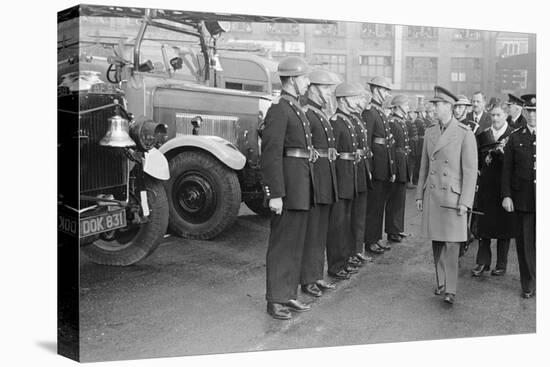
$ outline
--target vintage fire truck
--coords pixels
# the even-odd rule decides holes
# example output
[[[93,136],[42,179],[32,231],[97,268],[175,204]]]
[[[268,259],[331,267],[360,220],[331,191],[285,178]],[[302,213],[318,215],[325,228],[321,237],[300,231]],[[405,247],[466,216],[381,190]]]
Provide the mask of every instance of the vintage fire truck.
[[[127,254],[140,239],[139,235],[124,228],[107,229],[101,233],[93,233],[92,240],[84,240],[83,250],[96,262],[115,265],[127,265],[147,256],[158,243],[163,229],[165,205],[169,213],[169,227],[172,232],[186,238],[211,239],[229,227],[235,221],[242,201],[257,214],[268,214],[264,206],[259,167],[260,141],[258,130],[271,103],[273,86],[276,82],[273,67],[253,58],[229,54],[219,57],[215,42],[225,28],[223,20],[239,21],[238,16],[219,14],[87,5],[81,5],[59,13],[58,21],[78,17],[115,17],[139,19],[139,28],[131,48],[116,44],[111,55],[104,59],[90,57],[59,65],[60,77],[79,82],[80,95],[91,104],[85,106],[89,117],[81,117],[90,123],[95,135],[84,141],[81,148],[90,152],[80,156],[81,175],[90,176],[89,187],[81,187],[81,203],[112,207],[130,197],[135,199],[134,213],[125,213],[134,216],[136,224],[152,222],[143,215],[147,208],[139,207],[140,200],[149,199],[154,205],[150,214],[160,216],[154,228],[155,234],[149,233],[150,251],[139,256]],[[139,159],[131,155],[139,149],[122,147],[123,154],[101,144],[105,134],[124,135],[124,131],[130,131],[129,137],[142,152]],[[257,68],[256,73],[266,79],[263,83],[230,73],[223,74],[220,58],[227,64],[245,62]],[[117,176],[131,179],[122,198],[103,189],[103,182]],[[163,166],[156,149],[168,160],[169,179],[162,181],[163,191],[158,184],[164,176],[161,169],[154,171],[159,177],[151,176],[153,157],[156,165]],[[312,20],[243,16],[243,21],[316,23]],[[158,34],[153,29],[186,37],[170,37],[176,40],[158,42]],[[97,63],[98,59],[106,63],[105,73]],[[103,165],[93,163],[97,159],[106,159]],[[145,184],[155,186],[148,191],[143,189]],[[111,107],[100,109],[102,103]],[[89,133],[80,129],[81,134]]]

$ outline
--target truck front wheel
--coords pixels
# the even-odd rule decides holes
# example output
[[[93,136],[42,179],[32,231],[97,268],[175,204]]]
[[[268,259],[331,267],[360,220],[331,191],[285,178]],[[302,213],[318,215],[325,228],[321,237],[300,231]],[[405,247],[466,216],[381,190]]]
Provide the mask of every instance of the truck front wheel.
[[[232,225],[237,217],[241,202],[241,191],[236,172],[225,166],[209,153],[200,151],[186,151],[177,155],[170,160],[170,179],[165,184],[168,195],[170,215],[169,226],[172,231],[185,238],[200,239],[211,239]]]

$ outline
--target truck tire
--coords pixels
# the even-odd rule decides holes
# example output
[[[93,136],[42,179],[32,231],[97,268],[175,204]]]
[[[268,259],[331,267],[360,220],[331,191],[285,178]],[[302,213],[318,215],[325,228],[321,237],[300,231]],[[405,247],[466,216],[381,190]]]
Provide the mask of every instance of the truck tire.
[[[184,238],[197,239],[212,239],[234,223],[238,214],[241,202],[241,190],[236,172],[224,165],[207,152],[199,151],[186,151],[177,155],[170,160],[170,180],[166,181],[165,185],[169,200],[170,219],[169,226],[174,233]]]
[[[265,217],[269,217],[271,214],[271,212],[269,208],[264,206],[263,203],[263,199],[259,198],[257,198],[253,199],[245,200],[247,207],[255,213],[261,216]]]
[[[144,184],[148,199],[148,203],[150,214],[147,222],[135,225],[130,225],[131,216],[127,215],[127,219],[129,226],[123,229],[116,230],[107,241],[103,235],[91,243],[82,246],[82,252],[93,262],[104,265],[125,266],[134,264],[147,257],[158,247],[166,232],[168,224],[169,215],[168,202],[166,192],[162,182],[150,177],[146,177]]]

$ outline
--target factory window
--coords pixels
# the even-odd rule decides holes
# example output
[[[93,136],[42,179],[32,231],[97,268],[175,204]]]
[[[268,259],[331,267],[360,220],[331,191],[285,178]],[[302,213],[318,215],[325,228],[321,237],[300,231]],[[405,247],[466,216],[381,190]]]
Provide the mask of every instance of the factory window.
[[[482,66],[481,59],[477,58],[451,58],[451,84],[453,91],[463,94],[469,94],[476,90],[481,89],[482,83]]]
[[[362,55],[360,58],[360,75],[368,80],[376,76],[382,76],[387,78],[391,80],[393,79],[393,73],[392,56],[386,56]]]
[[[385,24],[366,23],[362,23],[361,34],[362,38],[391,38],[393,35],[393,25]]]
[[[346,70],[346,55],[328,54],[315,54],[313,58],[312,64],[326,70],[334,72],[345,76]]]
[[[407,35],[409,39],[436,39],[437,37],[437,28],[433,27],[415,26],[408,26],[407,29]]]
[[[406,82],[406,89],[413,90],[432,90],[437,81],[437,64],[438,66],[437,58],[433,57],[406,57],[406,74],[405,78]]]
[[[267,32],[271,34],[278,34],[299,35],[300,33],[300,29],[298,24],[288,23],[267,23]]]

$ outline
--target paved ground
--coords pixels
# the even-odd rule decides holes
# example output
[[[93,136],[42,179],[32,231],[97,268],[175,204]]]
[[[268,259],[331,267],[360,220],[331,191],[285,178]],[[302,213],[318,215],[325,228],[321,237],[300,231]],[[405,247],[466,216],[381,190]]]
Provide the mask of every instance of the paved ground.
[[[243,206],[240,217],[232,229],[214,241],[193,241],[169,236],[151,257],[135,266],[124,268],[106,267],[93,264],[83,257],[81,263],[81,356],[83,361],[130,359],[230,352],[394,342],[480,336],[489,336],[536,332],[535,301],[520,298],[519,276],[514,243],[510,249],[508,274],[500,278],[488,275],[473,279],[470,274],[478,246],[472,246],[465,257],[461,258],[457,302],[452,308],[443,304],[441,298],[433,295],[434,270],[431,246],[418,237],[420,217],[413,205],[412,191],[408,191],[405,231],[413,235],[363,268],[350,280],[338,283],[338,288],[319,299],[304,296],[300,299],[313,303],[312,311],[295,316],[291,321],[275,321],[265,314],[265,256],[269,224],[267,219],[254,215]]]

